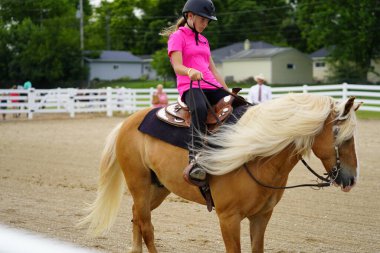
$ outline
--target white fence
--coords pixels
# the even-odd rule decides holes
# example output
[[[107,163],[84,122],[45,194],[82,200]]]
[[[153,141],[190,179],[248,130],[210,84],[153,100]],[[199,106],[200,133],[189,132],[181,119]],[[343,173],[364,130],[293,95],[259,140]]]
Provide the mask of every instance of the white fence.
[[[112,116],[114,112],[125,112],[132,113],[141,109],[151,106],[151,99],[155,88],[145,89],[136,89],[122,88],[114,89],[110,88],[102,89],[73,89],[75,88],[59,89],[38,89],[22,90],[14,89],[0,90],[0,114],[15,114],[26,113],[29,119],[33,119],[33,114],[38,113],[67,113],[74,118],[76,113],[99,112],[105,112],[107,116]],[[273,97],[275,98],[290,92],[295,93],[316,93],[324,95],[328,95],[340,99],[344,99],[351,96],[356,96],[358,100],[365,103],[359,110],[380,112],[380,86],[370,85],[357,85],[343,83],[345,84],[311,86],[307,85],[290,87],[272,87]],[[177,89],[165,89],[171,102],[175,101],[178,96]],[[248,88],[241,90],[240,95],[246,98],[249,90]]]

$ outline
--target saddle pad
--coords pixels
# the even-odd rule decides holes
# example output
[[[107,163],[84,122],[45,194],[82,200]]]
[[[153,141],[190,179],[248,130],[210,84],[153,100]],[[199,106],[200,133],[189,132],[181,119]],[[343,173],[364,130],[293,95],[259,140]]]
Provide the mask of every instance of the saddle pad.
[[[157,118],[156,113],[160,108],[155,108],[150,111],[145,117],[138,129],[142,132],[151,136],[178,147],[188,150],[188,144],[191,140],[191,132],[190,128],[178,127],[168,124]],[[245,112],[249,106],[245,105],[234,108],[233,112],[229,118],[225,122],[225,124],[235,124],[241,117]]]
[[[160,108],[155,108],[150,111],[145,117],[138,129],[142,132],[149,135],[159,139],[163,141],[173,145],[184,149],[188,149],[188,144],[191,140],[190,132],[190,128],[177,127],[164,122],[157,118],[156,113]]]

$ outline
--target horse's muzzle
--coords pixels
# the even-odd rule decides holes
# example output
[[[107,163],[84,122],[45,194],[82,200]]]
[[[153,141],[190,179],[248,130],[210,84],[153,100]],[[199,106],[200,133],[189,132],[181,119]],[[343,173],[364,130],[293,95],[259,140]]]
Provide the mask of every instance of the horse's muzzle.
[[[356,176],[352,175],[351,171],[350,171],[346,169],[342,168],[339,172],[334,181],[333,184],[338,187],[339,186],[340,186],[342,191],[347,192],[349,192],[355,185],[357,180]]]

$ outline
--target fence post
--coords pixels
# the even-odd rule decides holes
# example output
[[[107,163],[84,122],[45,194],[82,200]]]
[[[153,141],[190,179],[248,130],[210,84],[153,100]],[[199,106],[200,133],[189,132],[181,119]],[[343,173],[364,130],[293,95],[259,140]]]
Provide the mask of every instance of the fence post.
[[[72,118],[76,117],[75,116],[75,96],[76,92],[74,88],[69,88],[68,93],[69,93],[68,100],[68,106],[71,119]]]
[[[112,117],[113,113],[112,98],[112,89],[111,87],[107,87],[107,99],[106,97],[107,105],[107,115],[108,117]]]
[[[61,89],[59,86],[56,90],[56,96],[58,107],[58,109],[61,109],[62,108],[61,93]]]
[[[122,108],[121,109],[122,114],[124,114],[126,110],[125,107],[126,109],[126,101],[124,100],[125,94],[126,92],[125,87],[121,87],[119,90],[118,95],[118,103],[122,103],[118,105]]]
[[[35,89],[33,88],[31,88],[26,91],[28,91],[27,96],[28,102],[27,100],[28,108],[28,119],[32,119],[33,118],[33,114],[35,107],[34,109],[35,97]]]
[[[156,90],[152,87],[150,87],[150,101],[149,99],[150,103],[148,106],[152,105],[153,99],[153,95],[155,91]]]
[[[342,86],[342,99],[345,100],[347,99],[348,93],[348,85],[347,83],[343,83]]]
[[[308,93],[308,85],[303,85],[303,93]]]

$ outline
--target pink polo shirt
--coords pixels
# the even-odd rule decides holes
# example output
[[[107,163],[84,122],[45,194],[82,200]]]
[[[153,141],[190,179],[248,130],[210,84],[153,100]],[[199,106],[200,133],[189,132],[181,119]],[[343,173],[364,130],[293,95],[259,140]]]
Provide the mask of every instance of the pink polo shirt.
[[[171,34],[168,41],[168,54],[170,58],[173,51],[178,51],[182,52],[183,65],[187,67],[196,69],[202,72],[204,79],[209,82],[218,86],[219,87],[223,86],[219,83],[218,83],[210,69],[210,60],[211,54],[209,44],[207,39],[203,35],[199,34],[199,38],[198,45],[196,45],[194,32],[190,28],[184,27],[180,27],[177,31]],[[190,89],[190,78],[186,75],[183,76],[176,74],[177,80],[177,88],[181,97],[184,92]],[[202,81],[200,83],[202,89],[218,89]],[[193,87],[198,87],[198,81],[193,81]]]

